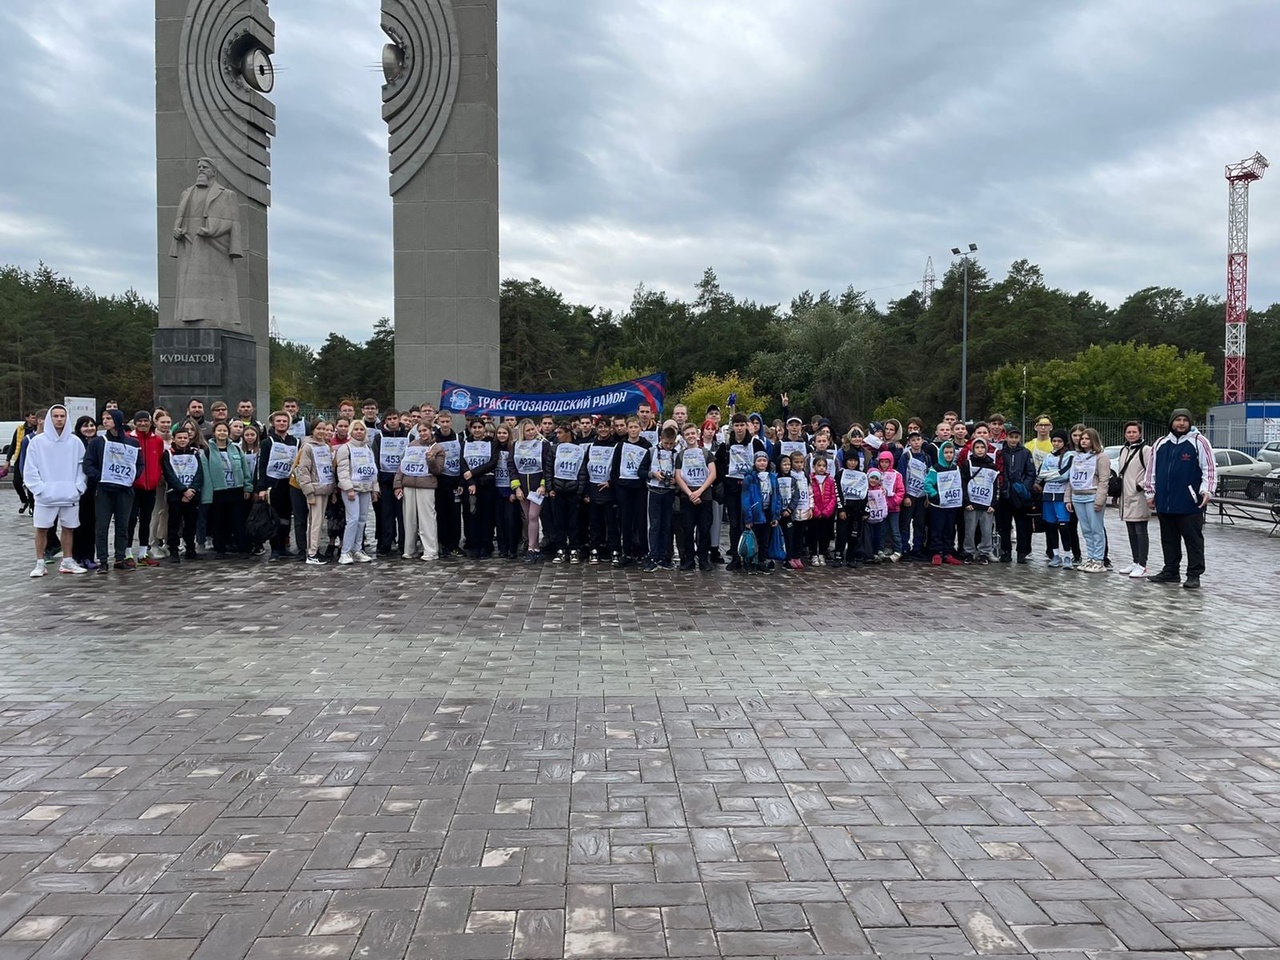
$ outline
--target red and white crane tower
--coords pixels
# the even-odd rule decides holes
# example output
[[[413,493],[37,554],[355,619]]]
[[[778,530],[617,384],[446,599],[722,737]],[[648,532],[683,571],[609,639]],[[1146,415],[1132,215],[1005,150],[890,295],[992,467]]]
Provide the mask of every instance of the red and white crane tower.
[[[1263,177],[1270,161],[1257,151],[1253,156],[1224,168],[1229,187],[1229,209],[1224,380],[1224,403],[1240,403],[1246,400],[1247,266],[1249,184]]]

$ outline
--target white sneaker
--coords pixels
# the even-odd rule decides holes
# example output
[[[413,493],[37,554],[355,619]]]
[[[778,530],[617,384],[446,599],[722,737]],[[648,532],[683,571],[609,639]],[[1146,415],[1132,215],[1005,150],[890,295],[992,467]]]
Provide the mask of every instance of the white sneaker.
[[[1133,570],[1136,564],[1130,563],[1115,569],[1115,572],[1123,576],[1128,576]]]
[[[43,577],[46,573],[46,565],[43,559],[37,561],[29,576],[32,578]]]
[[[84,574],[88,572],[86,568],[77,563],[74,559],[68,558],[64,558],[59,565],[59,574]]]
[[[348,552],[344,552],[339,556],[338,563],[340,565],[350,565],[355,562],[355,558],[353,554]]]
[[[891,562],[899,562],[901,558],[902,554],[899,552],[893,552],[889,558]]]
[[[362,550],[354,552],[354,560],[359,563],[367,563],[374,562],[374,558]]]
[[[1146,567],[1135,565],[1128,575],[1130,579],[1146,579],[1148,572]]]

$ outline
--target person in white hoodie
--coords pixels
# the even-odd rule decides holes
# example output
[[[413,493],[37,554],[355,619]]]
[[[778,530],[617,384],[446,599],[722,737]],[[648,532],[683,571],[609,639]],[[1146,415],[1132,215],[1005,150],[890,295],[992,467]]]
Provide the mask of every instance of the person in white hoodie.
[[[44,555],[49,530],[56,525],[60,528],[63,557],[59,569],[61,574],[81,574],[87,571],[73,559],[72,535],[79,524],[79,501],[88,484],[83,468],[84,446],[68,422],[67,410],[63,405],[55,404],[47,411],[42,432],[31,440],[24,465],[23,483],[34,496],[33,522],[35,530],[36,563],[30,577],[44,576],[46,569]]]

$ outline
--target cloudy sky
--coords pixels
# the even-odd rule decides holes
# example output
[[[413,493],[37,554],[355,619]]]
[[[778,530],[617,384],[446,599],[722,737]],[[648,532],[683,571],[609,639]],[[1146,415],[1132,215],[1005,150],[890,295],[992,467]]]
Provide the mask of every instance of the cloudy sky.
[[[1115,306],[1131,291],[1156,283],[1213,295],[1224,290],[1226,191],[1222,166],[1260,151],[1280,163],[1280,7],[1276,0],[977,0],[965,4],[890,0],[499,0],[503,276],[539,278],[577,302],[623,309],[638,283],[688,297],[706,265],[739,297],[786,304],[798,291],[859,287],[884,304],[918,285],[927,256],[943,271],[952,246],[976,241],[982,261],[998,276],[1017,258],[1038,262],[1052,285],[1092,291]],[[32,268],[40,261],[103,293],[134,289],[155,298],[153,4],[145,0],[0,0],[0,262]],[[271,0],[277,25],[278,135],[273,149],[272,308],[284,336],[318,345],[332,329],[361,340],[392,305],[390,223],[378,64],[382,45],[377,0]],[[1280,167],[1252,189],[1251,304],[1280,301]]]

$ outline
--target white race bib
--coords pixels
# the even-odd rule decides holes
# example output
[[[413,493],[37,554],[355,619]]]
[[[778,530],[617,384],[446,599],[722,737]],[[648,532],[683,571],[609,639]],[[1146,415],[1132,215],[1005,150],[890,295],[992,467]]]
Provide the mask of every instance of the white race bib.
[[[728,478],[743,479],[753,467],[754,454],[751,445],[731,444],[728,449],[728,465],[727,474]]]
[[[372,450],[365,446],[348,444],[350,463],[351,477],[354,483],[371,484],[377,480],[377,466],[374,460]]]
[[[651,447],[657,448],[659,441],[659,433],[657,429],[651,430],[641,430],[640,437],[648,441]]]
[[[866,500],[869,488],[868,475],[859,470],[845,469],[840,475],[840,490],[844,501],[857,500]]]
[[[898,476],[896,472],[889,473],[882,473],[882,486],[887,497],[891,497],[895,495]]]
[[[251,485],[257,474],[257,467],[259,460],[259,453],[244,453],[244,457],[246,464],[246,475],[249,479]]]
[[[501,491],[505,491],[509,494],[510,482],[512,478],[512,455],[511,451],[500,450],[494,472],[496,484]]]
[[[972,472],[968,487],[969,499],[973,504],[984,507],[991,507],[993,500],[997,473],[994,469],[986,468],[980,468]]]
[[[913,457],[908,462],[908,471],[906,483],[906,491],[908,496],[914,498],[921,497],[924,493],[927,464],[924,460],[918,460]]]
[[[467,441],[463,450],[463,457],[469,470],[473,471],[488,463],[492,453],[492,447],[488,440],[482,441]]]
[[[296,447],[278,441],[271,444],[266,471],[267,477],[274,480],[280,480],[287,479],[291,473],[294,456],[297,451]]]
[[[445,458],[442,470],[443,476],[458,477],[461,473],[461,444],[457,439],[446,441],[440,441],[440,446],[444,451]]]
[[[402,475],[410,477],[424,477],[429,474],[428,459],[428,453],[429,447],[425,445],[412,445],[406,447],[401,458],[399,469]]]
[[[236,485],[236,480],[233,466],[232,466],[230,453],[225,451],[218,451],[221,458],[224,477],[224,485],[228,488],[234,488]]]
[[[385,473],[395,473],[408,446],[409,441],[408,437],[392,437],[383,435],[380,440],[379,463],[381,471]]]
[[[793,491],[794,484],[791,476],[778,476],[779,495],[783,508],[788,508]]]
[[[963,493],[962,480],[959,470],[942,470],[937,473],[937,482],[939,503],[942,508],[960,508],[963,504]]]
[[[608,483],[612,465],[612,461],[616,448],[612,446],[598,446],[593,444],[588,449],[588,476],[591,483],[596,485]]]
[[[124,444],[105,440],[101,480],[121,486],[132,486],[136,478],[138,449]]]
[[[525,475],[538,474],[542,472],[543,464],[542,457],[544,441],[539,440],[523,440],[516,443],[514,449],[514,457],[517,474]]]
[[[676,454],[675,449],[669,450],[660,447],[654,449],[650,472],[649,485],[657,489],[665,489],[674,486],[674,466]],[[661,472],[665,479],[660,480],[651,476],[654,471]],[[624,462],[626,454],[624,450]]]
[[[807,456],[808,450],[806,441],[800,441],[782,440],[780,446],[782,455],[789,456],[795,453],[799,453]]]
[[[1096,488],[1095,478],[1096,474],[1096,456],[1092,454],[1076,454],[1071,466],[1070,477],[1070,483],[1073,490],[1091,490]]]
[[[192,487],[198,470],[198,457],[193,454],[171,454],[170,462],[174,472],[177,476],[183,489],[188,489]]]
[[[318,485],[332,485],[335,481],[334,463],[332,449],[324,445],[317,444],[309,447],[315,466],[316,481]]]
[[[688,488],[695,489],[703,485],[709,477],[709,473],[705,451],[699,448],[689,448],[684,451],[680,471]]]
[[[639,472],[647,450],[641,445],[623,442],[620,463],[620,479],[635,480],[640,479]]]
[[[585,448],[575,442],[562,442],[555,447],[555,458],[554,475],[555,479],[565,481],[572,481],[577,479],[585,454]]]
[[[796,519],[805,520],[809,519],[812,513],[813,503],[812,489],[808,477],[801,474],[793,478],[799,493],[796,510]]]
[[[306,435],[306,425],[304,419],[300,419],[291,423],[288,429],[288,434],[300,440],[304,439]]]
[[[867,520],[871,523],[883,522],[888,514],[887,498],[884,489],[868,490],[867,499]]]

